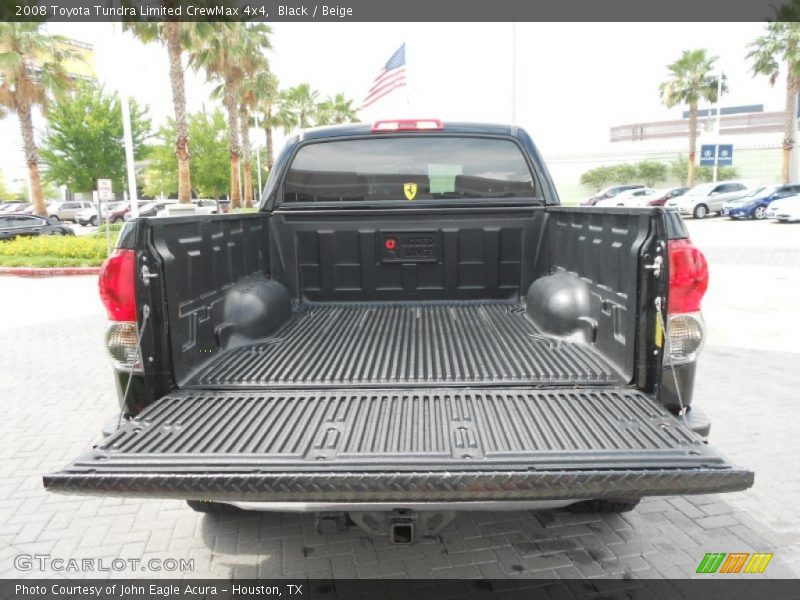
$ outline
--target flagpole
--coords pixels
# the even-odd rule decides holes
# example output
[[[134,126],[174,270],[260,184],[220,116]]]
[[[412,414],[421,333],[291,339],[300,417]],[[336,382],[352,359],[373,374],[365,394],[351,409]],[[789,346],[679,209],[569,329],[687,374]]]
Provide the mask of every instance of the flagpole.
[[[410,94],[411,80],[410,76],[406,76],[406,104],[408,108],[410,105]],[[405,65],[406,73],[410,75],[410,69],[408,68],[409,64],[408,59],[408,47],[404,41],[403,45],[405,49],[404,51],[405,55]]]
[[[516,45],[517,26],[516,21],[512,21],[512,63],[511,67],[512,71],[511,76],[511,117],[512,125],[516,125],[516,84],[517,58]]]

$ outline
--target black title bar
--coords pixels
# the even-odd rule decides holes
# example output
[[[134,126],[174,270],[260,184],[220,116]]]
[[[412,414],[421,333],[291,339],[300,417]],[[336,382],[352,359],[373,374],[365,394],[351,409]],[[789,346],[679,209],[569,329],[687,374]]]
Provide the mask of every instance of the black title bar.
[[[746,22],[776,20],[800,20],[800,0],[629,0],[332,0],[328,3],[310,1],[248,0],[0,0],[0,20],[14,21],[100,22],[121,21],[250,21],[273,22],[578,22]]]
[[[52,579],[0,580],[0,598],[10,600],[248,600],[280,598],[284,600],[528,600],[532,598],[580,598],[584,600],[643,598],[698,599],[712,597],[740,600],[767,598],[771,600],[796,600],[800,595],[800,584],[793,580],[766,580],[744,576],[734,579],[709,578],[700,580],[524,580],[319,580],[290,579],[272,580],[144,580]]]

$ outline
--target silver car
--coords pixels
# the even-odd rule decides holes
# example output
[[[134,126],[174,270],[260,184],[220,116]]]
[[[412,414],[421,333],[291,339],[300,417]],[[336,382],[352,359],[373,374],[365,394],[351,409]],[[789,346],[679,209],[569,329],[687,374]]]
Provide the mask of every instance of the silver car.
[[[735,199],[747,193],[749,189],[745,183],[738,181],[730,181],[726,182],[706,183],[695,186],[687,191],[684,195],[668,200],[665,207],[676,209],[683,215],[701,219],[712,213],[721,213],[723,206],[727,201]]]
[[[77,212],[83,209],[91,209],[93,206],[92,202],[88,201],[67,201],[60,204],[52,210],[48,211],[48,216],[52,219],[63,221],[71,221],[76,222]]]

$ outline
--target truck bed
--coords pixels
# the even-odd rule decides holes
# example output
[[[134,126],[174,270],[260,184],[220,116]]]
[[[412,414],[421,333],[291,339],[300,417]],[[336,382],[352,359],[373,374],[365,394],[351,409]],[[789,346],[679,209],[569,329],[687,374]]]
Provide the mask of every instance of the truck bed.
[[[528,317],[522,304],[508,302],[389,303],[305,304],[272,336],[257,343],[222,352],[200,369],[186,388],[252,388],[338,385],[355,386],[411,386],[555,384],[606,384],[623,383],[620,374],[597,351],[587,344],[567,342],[542,334]]]

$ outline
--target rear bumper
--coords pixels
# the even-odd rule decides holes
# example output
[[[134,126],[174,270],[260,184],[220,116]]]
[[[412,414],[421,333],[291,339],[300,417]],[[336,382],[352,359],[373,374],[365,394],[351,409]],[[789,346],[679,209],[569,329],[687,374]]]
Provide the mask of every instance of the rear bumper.
[[[77,494],[209,500],[214,501],[309,502],[410,502],[501,500],[537,500],[699,494],[739,491],[751,487],[754,479],[753,472],[736,469],[666,469],[528,472],[524,471],[372,473],[320,473],[232,474],[221,475],[180,473],[158,474],[55,474],[44,477],[45,487],[51,491]]]

